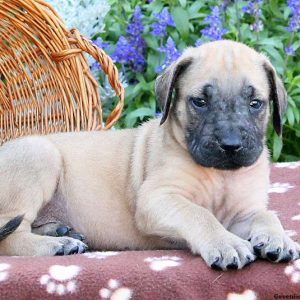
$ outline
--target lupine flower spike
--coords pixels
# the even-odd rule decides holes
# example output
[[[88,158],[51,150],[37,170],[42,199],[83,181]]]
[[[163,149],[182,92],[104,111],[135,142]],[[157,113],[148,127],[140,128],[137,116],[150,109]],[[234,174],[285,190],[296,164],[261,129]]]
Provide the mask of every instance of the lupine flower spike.
[[[111,55],[114,60],[119,63],[129,65],[133,71],[142,72],[145,66],[145,56],[144,58],[146,48],[146,44],[143,37],[142,38],[142,33],[144,28],[142,22],[142,15],[140,7],[136,6],[133,16],[133,22],[129,24],[126,31],[129,35],[128,37],[120,36],[115,49],[114,53]]]

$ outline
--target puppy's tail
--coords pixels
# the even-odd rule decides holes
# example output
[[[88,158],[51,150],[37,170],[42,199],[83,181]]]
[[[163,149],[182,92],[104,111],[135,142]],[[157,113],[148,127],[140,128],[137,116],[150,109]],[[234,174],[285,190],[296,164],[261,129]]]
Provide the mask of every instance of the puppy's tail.
[[[24,216],[25,215],[18,215],[18,216],[12,219],[3,226],[0,229],[0,241],[5,239],[5,238],[16,230],[19,226],[23,220]]]

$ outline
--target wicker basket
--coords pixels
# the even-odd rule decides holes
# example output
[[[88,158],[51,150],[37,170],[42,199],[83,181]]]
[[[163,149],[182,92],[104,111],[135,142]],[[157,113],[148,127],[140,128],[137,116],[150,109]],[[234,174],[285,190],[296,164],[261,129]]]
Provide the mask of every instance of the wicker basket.
[[[50,5],[42,0],[0,0],[0,144],[12,138],[23,135],[34,134],[46,134],[54,132],[108,129],[115,123],[120,116],[124,102],[124,90],[118,79],[118,71],[110,58],[103,50],[98,48],[75,29],[68,30],[58,15]],[[92,76],[84,55],[84,51],[94,57],[101,65],[103,71],[107,74],[110,83],[119,98],[119,102],[109,116],[103,126],[101,105],[98,84]]]

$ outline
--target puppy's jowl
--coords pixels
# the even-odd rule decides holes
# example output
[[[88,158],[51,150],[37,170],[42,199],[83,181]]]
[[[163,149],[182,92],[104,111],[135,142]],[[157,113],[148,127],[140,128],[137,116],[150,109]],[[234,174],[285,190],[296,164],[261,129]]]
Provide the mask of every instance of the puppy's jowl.
[[[7,143],[0,150],[0,255],[61,255],[86,251],[86,245],[82,241],[82,236],[69,230],[68,225],[84,235],[90,249],[165,249],[186,246],[194,253],[202,256],[208,266],[223,270],[241,268],[255,260],[255,255],[275,262],[298,259],[300,250],[299,245],[286,236],[278,218],[267,210],[269,177],[269,159],[264,139],[271,105],[273,109],[273,124],[277,133],[281,134],[281,118],[286,106],[286,93],[280,80],[267,58],[242,44],[228,41],[218,41],[195,48],[190,48],[156,80],[156,96],[163,110],[162,120],[153,120],[136,129],[102,132],[64,133],[42,137],[36,136],[23,138]]]

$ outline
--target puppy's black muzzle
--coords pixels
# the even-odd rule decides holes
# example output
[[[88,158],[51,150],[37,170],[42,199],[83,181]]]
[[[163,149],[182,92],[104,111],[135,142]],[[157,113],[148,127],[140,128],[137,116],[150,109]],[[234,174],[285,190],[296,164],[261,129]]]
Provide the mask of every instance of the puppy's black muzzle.
[[[220,148],[224,151],[230,154],[236,153],[239,152],[242,148],[242,141],[241,134],[236,130],[231,129],[231,130],[228,129],[222,136],[218,137],[218,140]]]

